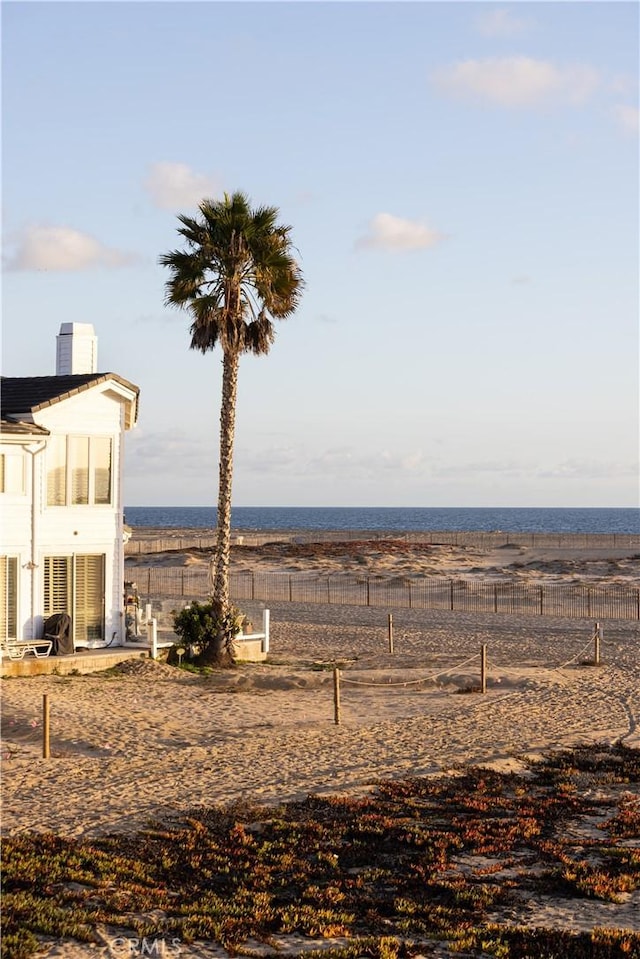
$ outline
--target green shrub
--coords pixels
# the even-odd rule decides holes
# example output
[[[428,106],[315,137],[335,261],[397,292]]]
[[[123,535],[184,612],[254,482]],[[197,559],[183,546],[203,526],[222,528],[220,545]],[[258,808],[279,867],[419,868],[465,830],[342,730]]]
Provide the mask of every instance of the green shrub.
[[[211,600],[205,603],[193,602],[174,616],[174,630],[181,640],[181,644],[185,650],[185,658],[197,665],[206,665],[210,664],[223,665],[233,663],[235,659],[234,640],[244,621],[244,615],[235,607],[230,607],[226,613],[222,613],[217,603]]]

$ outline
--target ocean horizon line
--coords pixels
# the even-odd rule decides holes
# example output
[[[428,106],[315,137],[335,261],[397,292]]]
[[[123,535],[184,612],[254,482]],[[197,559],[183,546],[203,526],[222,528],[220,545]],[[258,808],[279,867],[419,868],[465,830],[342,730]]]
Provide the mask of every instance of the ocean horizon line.
[[[242,530],[355,530],[416,532],[433,531],[500,531],[534,533],[640,534],[640,513],[636,508],[608,507],[459,507],[234,507],[231,513],[232,528]],[[215,506],[202,507],[125,507],[125,521],[132,526],[167,528],[214,528],[218,511]]]
[[[636,510],[640,512],[640,506],[636,505],[624,506],[504,506],[499,505],[487,506],[393,506],[379,505],[375,506],[347,505],[334,506],[314,505],[254,505],[234,504],[232,509],[272,510],[408,510],[554,510],[573,510]],[[217,506],[210,504],[192,504],[188,505],[172,504],[149,505],[145,504],[132,504],[124,509],[209,509],[216,510]]]

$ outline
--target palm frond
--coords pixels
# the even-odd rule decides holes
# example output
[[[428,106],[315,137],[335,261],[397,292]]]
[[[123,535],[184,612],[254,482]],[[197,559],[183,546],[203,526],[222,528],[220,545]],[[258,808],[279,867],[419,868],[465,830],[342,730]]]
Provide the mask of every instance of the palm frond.
[[[190,330],[192,348],[205,352],[219,345],[226,352],[267,352],[276,334],[270,318],[284,318],[293,313],[298,303],[304,282],[299,265],[291,254],[291,227],[277,223],[279,210],[272,206],[261,206],[252,211],[250,198],[239,190],[220,199],[203,199],[199,205],[199,216],[179,215],[178,234],[185,240],[185,249],[171,251],[159,258],[159,263],[170,271],[165,287],[166,304],[188,310],[193,320]]]

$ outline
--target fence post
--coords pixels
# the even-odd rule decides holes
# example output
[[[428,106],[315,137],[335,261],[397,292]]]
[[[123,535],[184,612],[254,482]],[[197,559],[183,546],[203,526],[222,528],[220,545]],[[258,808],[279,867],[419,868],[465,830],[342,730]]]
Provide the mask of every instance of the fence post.
[[[184,595],[184,567],[181,571],[181,596],[183,599]]]
[[[494,613],[497,613],[498,609],[498,589],[497,584],[494,584]]]
[[[290,573],[289,576],[288,582],[289,588],[289,602],[292,602],[292,578]]]
[[[370,579],[368,576],[366,579],[366,604],[368,608],[370,605]],[[640,589],[639,591],[639,605],[640,603]],[[638,618],[640,619],[640,611]],[[638,609],[640,610],[640,605]]]
[[[453,578],[450,582],[450,610],[453,611],[454,609],[454,583]]]
[[[157,658],[157,620],[153,618],[147,623],[147,640],[149,644],[149,655],[151,659],[156,660]]]
[[[393,616],[390,612],[388,615],[388,634],[389,654],[394,652],[393,627]]]
[[[46,759],[50,758],[50,719],[49,694],[43,694],[43,758]]]
[[[594,665],[600,665],[600,645],[602,636],[601,631],[601,627],[598,622],[595,623],[594,638]]]
[[[339,726],[340,722],[340,670],[336,667],[333,672],[334,684],[334,723]]]
[[[269,652],[269,639],[270,617],[270,609],[263,609],[263,628],[264,638],[262,641],[262,652],[265,654]]]
[[[544,588],[541,584],[539,588],[540,593],[539,606],[539,614],[543,616],[544,598]]]
[[[480,679],[481,693],[486,693],[487,655],[487,644],[481,644],[481,653],[480,658],[481,668]]]

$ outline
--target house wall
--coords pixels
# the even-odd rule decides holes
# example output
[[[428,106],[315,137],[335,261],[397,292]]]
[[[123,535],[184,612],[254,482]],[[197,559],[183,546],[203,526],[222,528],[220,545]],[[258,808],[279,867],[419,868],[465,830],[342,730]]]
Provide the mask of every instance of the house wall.
[[[6,492],[1,495],[1,524],[2,554],[17,558],[17,572],[18,576],[17,591],[17,610],[18,638],[31,638],[33,634],[31,626],[31,615],[33,576],[31,566],[33,561],[32,544],[32,511],[31,507],[34,472],[38,469],[37,459],[42,453],[46,440],[34,441],[11,441],[7,438],[0,445],[0,451],[7,456],[18,456],[22,458],[24,487],[21,492]]]
[[[44,450],[32,445],[36,452],[25,452],[27,467],[24,497],[11,497],[10,505],[3,500],[3,520],[2,529],[3,553],[19,556],[18,628],[25,640],[42,635],[44,599],[44,557],[49,556],[68,556],[74,554],[105,554],[105,641],[118,645],[124,641],[123,586],[124,566],[122,509],[122,477],[125,400],[102,385],[60,401],[34,415],[37,424],[48,429],[52,435],[109,436],[112,441],[112,501],[110,505],[47,506],[47,448],[50,438],[45,438]],[[32,492],[34,506],[31,510]]]

